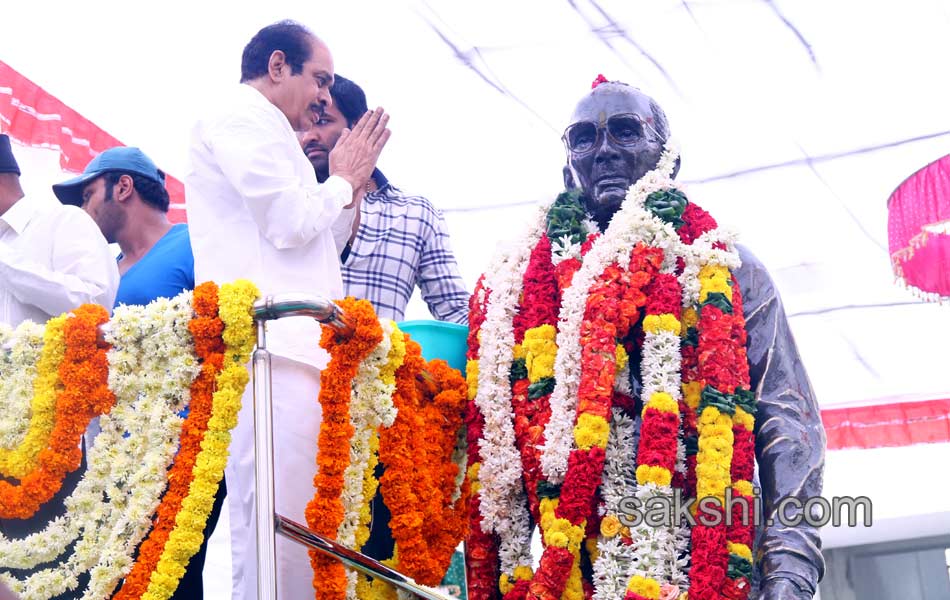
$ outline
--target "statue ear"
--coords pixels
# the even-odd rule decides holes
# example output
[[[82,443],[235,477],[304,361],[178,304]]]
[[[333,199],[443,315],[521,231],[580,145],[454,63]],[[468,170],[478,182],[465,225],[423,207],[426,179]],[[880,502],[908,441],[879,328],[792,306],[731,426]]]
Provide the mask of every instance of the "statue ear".
[[[681,166],[681,157],[678,156],[677,158],[671,178],[674,179],[676,178],[680,170]]]
[[[567,164],[563,168],[563,173],[564,183],[565,189],[569,189],[567,190],[578,188],[574,178],[573,173],[571,169]]]

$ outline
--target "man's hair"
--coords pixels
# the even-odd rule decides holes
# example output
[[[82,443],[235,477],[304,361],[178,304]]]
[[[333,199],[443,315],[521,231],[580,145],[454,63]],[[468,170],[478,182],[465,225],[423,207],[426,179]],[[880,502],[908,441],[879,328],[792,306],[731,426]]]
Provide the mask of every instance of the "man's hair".
[[[303,25],[291,20],[284,20],[263,28],[257,32],[243,50],[241,68],[241,83],[260,78],[268,73],[268,66],[271,55],[278,50],[283,52],[294,76],[302,73],[304,63],[310,59],[312,54],[312,45],[315,35]]]
[[[352,128],[358,121],[368,110],[365,94],[361,87],[352,81],[340,75],[335,75],[334,82],[330,90],[333,103],[340,111],[346,120],[348,127]]]
[[[127,175],[131,177],[133,183],[133,187],[143,201],[147,204],[163,212],[168,212],[170,201],[166,188],[160,183],[154,180],[135,173],[120,171],[110,171],[103,175],[105,181],[106,189],[105,193],[107,198],[112,197],[114,185],[118,182],[122,175]]]

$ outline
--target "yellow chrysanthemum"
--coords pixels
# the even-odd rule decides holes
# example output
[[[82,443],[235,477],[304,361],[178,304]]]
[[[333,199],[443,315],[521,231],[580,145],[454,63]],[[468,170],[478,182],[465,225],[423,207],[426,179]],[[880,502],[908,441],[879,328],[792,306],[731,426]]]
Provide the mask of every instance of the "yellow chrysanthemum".
[[[682,390],[684,399],[687,405],[694,410],[698,408],[701,398],[702,385],[701,382],[695,381],[682,384]]]
[[[745,411],[743,408],[737,406],[736,409],[735,415],[733,415],[733,421],[749,431],[754,431],[754,425],[755,421],[754,416]]]
[[[653,579],[635,575],[630,580],[627,587],[628,591],[632,592],[646,598],[653,600],[658,600],[660,592],[660,583]]]
[[[682,326],[679,320],[673,314],[667,313],[659,315],[648,315],[644,318],[643,325],[644,332],[655,334],[661,331],[668,331],[680,336]]]
[[[661,466],[641,465],[636,468],[636,477],[639,484],[653,483],[659,486],[670,486],[672,479],[672,473],[667,469]]]
[[[628,365],[629,357],[627,352],[622,344],[618,344],[615,350],[616,370],[619,372]]]
[[[699,317],[697,312],[694,308],[690,307],[683,310],[682,317],[682,325],[683,333],[685,333],[685,330],[691,327],[695,327],[697,325]]]
[[[574,429],[574,436],[577,447],[584,450],[588,450],[595,446],[602,448],[606,447],[609,436],[609,423],[601,416],[588,413],[582,413],[579,417]]]
[[[554,365],[557,349],[555,341],[556,331],[552,325],[543,325],[526,330],[523,343],[525,360],[529,381],[533,383],[545,378],[554,376]]]
[[[524,346],[521,344],[515,344],[513,348],[513,359],[517,360],[526,358],[526,352]]]
[[[477,360],[468,360],[466,366],[466,379],[468,390],[468,399],[472,400],[476,397],[478,386],[479,364]]]
[[[740,494],[744,496],[753,497],[753,486],[751,482],[746,480],[737,480],[733,482],[733,488],[734,494]]]
[[[672,397],[671,395],[665,392],[654,392],[644,407],[644,415],[647,408],[652,408],[664,413],[677,414],[679,413],[679,407],[677,403]]]
[[[727,542],[727,547],[729,552],[750,561],[751,563],[752,557],[752,553],[750,549],[747,545],[739,543]]]
[[[550,523],[550,525],[544,532],[544,540],[546,545],[567,548],[574,548],[579,546],[584,537],[584,530],[583,526],[575,526],[571,524],[569,520],[555,517]]]

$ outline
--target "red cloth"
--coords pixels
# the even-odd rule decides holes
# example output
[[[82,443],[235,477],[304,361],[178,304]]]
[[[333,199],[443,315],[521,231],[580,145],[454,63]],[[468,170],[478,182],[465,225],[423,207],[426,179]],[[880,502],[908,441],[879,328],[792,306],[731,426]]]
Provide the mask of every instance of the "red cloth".
[[[950,229],[950,154],[928,165],[911,176],[896,189],[888,200],[888,220],[889,248],[895,273],[905,284],[926,294],[934,294],[950,299],[950,234],[932,230],[936,228]]]
[[[923,443],[933,443],[950,442],[950,398],[916,402],[908,402],[822,410],[821,414],[827,437],[827,449],[894,447]]]
[[[60,154],[60,166],[66,172],[81,173],[94,156],[112,147],[125,145],[5,63],[0,60],[0,130],[18,142],[27,146],[57,149]],[[184,186],[180,181],[166,174],[166,185],[172,205],[167,215],[172,223],[181,223],[187,221],[184,206]]]

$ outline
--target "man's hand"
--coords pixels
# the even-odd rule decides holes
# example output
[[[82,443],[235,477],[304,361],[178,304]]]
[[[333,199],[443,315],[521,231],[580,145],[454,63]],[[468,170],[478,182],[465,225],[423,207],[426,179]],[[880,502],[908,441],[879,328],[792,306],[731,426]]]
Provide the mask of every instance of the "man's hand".
[[[759,595],[764,600],[813,600],[814,595],[802,589],[795,583],[789,579],[775,578],[765,582]]]
[[[344,129],[329,157],[329,175],[337,175],[348,181],[355,192],[364,188],[375,167],[377,160],[391,133],[386,127],[389,117],[380,107],[374,111],[364,114],[352,130]]]

